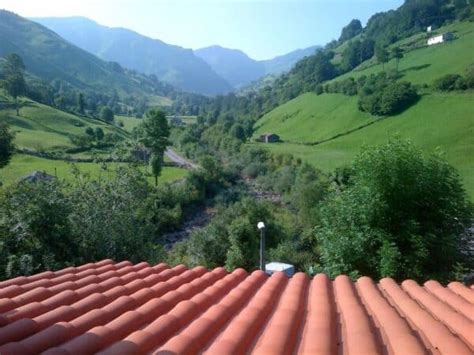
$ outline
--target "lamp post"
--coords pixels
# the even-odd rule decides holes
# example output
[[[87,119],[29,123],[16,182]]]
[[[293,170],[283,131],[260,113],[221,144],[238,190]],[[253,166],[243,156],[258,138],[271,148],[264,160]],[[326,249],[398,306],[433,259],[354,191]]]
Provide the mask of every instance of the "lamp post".
[[[259,222],[257,226],[260,231],[260,269],[265,272],[265,226],[264,222]]]

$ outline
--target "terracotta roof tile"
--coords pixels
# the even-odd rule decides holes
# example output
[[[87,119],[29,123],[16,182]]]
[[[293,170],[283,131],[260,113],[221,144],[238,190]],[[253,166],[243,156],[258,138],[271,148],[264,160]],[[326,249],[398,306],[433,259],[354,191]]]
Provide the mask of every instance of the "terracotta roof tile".
[[[127,261],[118,263],[108,260],[0,282],[0,354],[117,354],[154,353],[158,354],[189,353],[225,354],[230,353],[279,354],[385,354],[423,354],[427,352],[437,353],[472,354],[474,350],[474,289],[454,281],[445,287],[435,281],[429,281],[422,285],[408,279],[400,285],[388,277],[377,283],[364,276],[353,283],[346,275],[332,280],[320,273],[311,279],[301,272],[289,279],[281,272],[270,277],[258,270],[250,274],[240,268],[229,274],[222,268],[210,270],[200,267],[189,269],[182,265],[171,268],[164,264],[151,266],[147,263],[133,264]]]

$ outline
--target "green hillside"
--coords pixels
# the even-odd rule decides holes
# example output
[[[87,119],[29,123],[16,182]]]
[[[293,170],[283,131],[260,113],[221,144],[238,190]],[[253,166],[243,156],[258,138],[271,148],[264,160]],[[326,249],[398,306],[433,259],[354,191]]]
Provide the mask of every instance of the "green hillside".
[[[73,172],[73,167],[75,167],[85,176],[96,179],[107,179],[113,177],[118,168],[126,165],[126,163],[109,163],[105,164],[91,163],[75,163],[74,165],[68,162],[57,160],[52,160],[20,154],[16,154],[13,158],[10,164],[6,167],[0,170],[0,181],[7,186],[10,184],[35,171],[43,171],[53,176],[57,176],[60,180],[70,181],[75,178]],[[170,182],[184,177],[188,174],[186,169],[175,167],[164,167],[159,180],[160,183]],[[151,184],[154,184],[154,179],[151,175],[147,178]],[[145,170],[145,166],[140,169]]]
[[[255,125],[256,135],[266,132],[279,134],[284,143],[274,144],[258,144],[274,152],[288,152],[309,162],[326,171],[348,164],[364,144],[381,144],[394,134],[413,140],[419,146],[428,151],[438,148],[445,152],[448,160],[459,170],[469,194],[474,200],[474,139],[474,91],[443,93],[433,92],[428,86],[415,106],[396,116],[384,118],[378,118],[359,111],[357,105],[358,98],[336,94],[325,94],[318,96],[313,93],[306,93],[280,106],[263,116]],[[474,63],[474,23],[470,22],[452,23],[437,30],[437,34],[450,31],[457,37],[454,41],[429,47],[426,46],[427,35],[423,32],[393,44],[405,49],[404,58],[400,60],[399,69],[403,80],[418,84],[430,85],[438,78],[446,74],[456,73],[463,74],[468,66]],[[373,58],[347,74],[337,77],[333,81],[381,72],[383,66],[375,63]],[[385,64],[385,70],[395,68],[395,60]],[[322,144],[308,145],[320,142]]]
[[[270,112],[257,122],[256,129],[256,135],[270,132],[278,134],[285,142],[292,143],[312,143],[328,139],[336,135],[373,122],[376,118],[367,113],[360,112],[357,108],[357,97],[348,97],[341,94],[325,94],[318,96],[314,94],[308,93],[296,98]]]
[[[46,152],[63,151],[69,148],[75,148],[71,138],[84,135],[87,127],[95,128],[100,127],[107,134],[115,134],[123,138],[127,137],[127,132],[116,126],[88,117],[80,117],[28,99],[23,99],[23,106],[20,111],[18,118],[14,109],[0,109],[0,120],[8,123],[15,134],[15,145],[20,149]],[[71,162],[59,160],[51,160],[23,154],[15,154],[9,165],[0,170],[0,181],[7,186],[34,171],[44,171],[51,175],[55,175],[59,178],[68,181],[74,178]],[[74,163],[80,172],[94,178],[108,178],[113,176],[117,168],[127,163],[114,163],[100,164],[92,163]],[[185,177],[188,170],[175,167],[163,167],[159,182],[168,182]],[[141,122],[140,119],[118,116],[115,120],[124,122],[124,130],[130,129]],[[100,149],[93,148],[93,155],[106,158],[110,156],[112,149],[109,147]],[[72,158],[91,158],[92,152],[88,150],[74,154],[68,154]],[[8,99],[0,94],[0,103],[8,103]],[[149,176],[150,183],[154,183],[154,179]],[[141,168],[144,172],[146,167]]]
[[[61,81],[76,89],[86,92],[92,92],[113,95],[151,95],[162,96],[173,89],[172,88],[145,75],[125,69],[116,63],[104,61],[68,42],[52,31],[43,26],[28,20],[8,11],[0,10],[0,57],[4,57],[12,52],[21,56],[29,73],[48,82],[56,82]]]
[[[417,84],[430,84],[435,80],[440,77],[447,74],[462,74],[469,65],[474,63],[474,22],[461,22],[448,25],[439,29],[433,34],[429,36],[425,33],[421,33],[400,41],[392,45],[392,47],[399,46],[407,50],[399,64],[399,70],[403,77],[402,79]],[[356,78],[364,75],[368,75],[382,71],[382,64],[374,64],[374,59],[364,63],[359,67],[350,72],[336,78],[332,81],[337,81],[351,77]],[[434,35],[452,31],[455,36],[455,40],[441,44],[428,47],[426,44],[428,38]],[[393,59],[385,65],[385,69],[395,69],[396,65],[395,60]],[[410,50],[409,48],[421,46],[421,48]]]
[[[86,127],[94,128],[101,127],[105,133],[114,133],[120,136],[124,137],[125,133],[121,130],[113,125],[107,124],[101,121],[85,117],[81,117],[29,100],[25,99],[19,117],[17,117],[14,109],[0,110],[0,119],[5,121],[10,124],[12,129],[16,134],[15,144],[20,148],[24,148],[38,151],[43,150],[48,151],[74,147],[71,138],[75,136],[84,135]]]
[[[474,99],[474,92],[460,94],[428,94],[422,97],[418,104],[399,115],[381,120],[365,128],[321,144],[313,146],[287,143],[269,144],[258,144],[272,151],[281,153],[288,152],[326,171],[348,164],[364,144],[379,144],[385,142],[391,136],[397,134],[404,138],[410,139],[427,151],[431,151],[439,147],[446,154],[447,160],[457,168],[464,181],[466,189],[474,200],[474,166],[473,162],[474,152],[474,109],[472,103]],[[306,94],[278,108],[283,111],[288,105],[293,106],[299,102],[303,103],[312,98],[317,101],[318,97],[314,94]],[[320,122],[314,121],[314,127],[319,127]],[[353,108],[354,112],[358,109],[354,104]],[[349,96],[347,106],[351,104]],[[283,140],[287,137],[282,133]],[[341,125],[341,132],[345,129]],[[333,125],[332,130],[336,129]]]

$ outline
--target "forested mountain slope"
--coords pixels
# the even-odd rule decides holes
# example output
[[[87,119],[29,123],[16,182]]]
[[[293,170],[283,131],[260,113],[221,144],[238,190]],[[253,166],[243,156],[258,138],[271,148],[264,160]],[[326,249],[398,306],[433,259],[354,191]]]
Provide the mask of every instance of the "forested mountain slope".
[[[157,39],[153,39],[124,28],[110,28],[83,17],[70,17],[66,18],[37,18],[33,20],[51,29],[67,40],[81,48],[105,60],[117,62],[124,67],[148,74],[153,74],[159,79],[171,84],[181,90],[209,95],[222,94],[229,92],[233,89],[225,80],[215,73],[209,65],[199,57],[195,56],[192,50],[168,44]]]
[[[135,93],[140,94],[163,93],[167,88],[156,81],[141,75],[125,70],[118,64],[104,61],[68,42],[55,33],[43,26],[7,11],[0,10],[0,58],[10,53],[17,53],[23,60],[28,72],[46,81],[60,81],[78,89],[98,91],[104,93],[111,93],[115,92],[131,94]]]

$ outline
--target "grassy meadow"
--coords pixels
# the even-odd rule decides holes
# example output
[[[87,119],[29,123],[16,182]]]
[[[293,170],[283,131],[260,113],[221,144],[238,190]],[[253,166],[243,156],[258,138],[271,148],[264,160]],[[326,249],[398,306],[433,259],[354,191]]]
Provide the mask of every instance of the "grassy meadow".
[[[278,134],[284,142],[293,143],[310,143],[328,139],[336,135],[356,128],[374,121],[378,119],[367,113],[361,112],[357,109],[357,97],[348,97],[341,94],[325,94],[318,96],[311,93],[306,93],[294,99],[270,112],[257,122],[255,137],[261,134],[269,132]]]
[[[474,200],[474,91],[446,93],[432,92],[429,86],[438,78],[447,74],[463,74],[468,66],[474,63],[474,22],[457,22],[436,30],[431,36],[449,31],[454,33],[456,40],[429,47],[425,46],[429,34],[420,33],[394,44],[403,48],[415,48],[404,53],[404,58],[400,60],[399,69],[403,80],[422,85],[426,84],[421,99],[413,106],[401,114],[386,118],[377,117],[359,111],[357,105],[358,98],[335,94],[324,94],[319,96],[313,93],[306,93],[280,106],[263,116],[255,125],[257,135],[266,132],[276,133],[282,138],[282,143],[272,144],[252,143],[278,153],[290,153],[326,171],[349,164],[363,145],[385,143],[390,136],[397,135],[411,140],[427,152],[438,148],[445,153],[448,161],[458,169],[470,197]],[[382,71],[382,64],[375,64],[375,59],[371,59],[352,71],[334,79],[336,81],[352,77],[374,74]],[[395,59],[385,64],[385,71],[396,67]],[[307,144],[319,142],[329,140],[316,145]],[[336,53],[344,49],[338,48]]]
[[[23,106],[20,110],[20,116],[16,116],[16,111],[12,109],[0,110],[0,120],[5,121],[10,125],[12,130],[16,135],[15,144],[20,148],[25,148],[33,150],[42,150],[47,151],[71,148],[74,146],[70,138],[74,136],[83,135],[87,127],[95,128],[100,126],[105,133],[114,133],[125,137],[125,133],[117,127],[104,122],[86,117],[77,116],[27,99],[23,99]]]
[[[474,92],[446,94],[436,93],[424,95],[417,104],[399,115],[380,120],[369,126],[351,133],[321,144],[313,146],[298,144],[286,143],[268,144],[254,143],[278,153],[291,153],[316,166],[325,171],[330,171],[337,167],[349,164],[364,144],[380,144],[386,142],[394,134],[411,140],[426,151],[441,149],[446,155],[447,160],[458,169],[470,196],[474,201],[474,125]],[[308,95],[317,101],[318,96],[314,94],[307,94],[295,99],[303,102],[309,100]],[[296,102],[291,102],[277,108],[281,110],[287,105],[294,106]],[[316,119],[313,123],[315,132],[320,125]],[[307,127],[300,132],[293,132],[304,136],[306,130],[312,129]],[[274,129],[275,133],[282,133],[282,140],[286,139],[284,132]],[[344,131],[347,127],[341,125],[340,132]],[[347,97],[348,102],[352,98]],[[354,105],[354,110],[358,109]]]
[[[70,137],[84,135],[87,127],[95,128],[100,126],[105,133],[114,133],[126,138],[128,133],[143,120],[131,117],[121,116],[116,116],[116,122],[122,121],[124,125],[123,130],[119,127],[92,118],[79,116],[24,98],[23,105],[20,111],[20,116],[16,116],[16,111],[12,108],[0,110],[0,120],[7,122],[15,134],[15,144],[18,148],[39,151],[58,151],[75,147]],[[73,165],[66,161],[52,160],[21,154],[15,154],[9,165],[0,170],[0,181],[6,186],[35,171],[44,171],[50,175],[69,181],[74,180]],[[108,178],[113,177],[117,168],[127,163],[111,163],[101,164],[89,162],[73,164],[82,175],[94,178]],[[164,167],[159,182],[170,182],[185,177],[188,172],[184,169],[173,167]],[[68,155],[72,158],[80,159],[97,157],[102,158],[110,157],[111,152],[109,148],[94,148],[89,151],[80,152]],[[149,182],[154,184],[154,177],[148,176]],[[2,96],[4,102],[8,102],[8,98]],[[140,168],[145,172],[146,167]]]
[[[436,35],[418,34],[411,37],[395,43],[392,47],[405,45],[413,42],[423,47],[406,52],[403,59],[399,61],[399,70],[402,75],[402,80],[408,81],[414,84],[432,84],[435,79],[447,74],[463,74],[465,70],[469,65],[474,64],[474,23],[470,22],[461,22],[452,24],[438,29],[435,33],[453,32],[456,40],[428,47],[426,44],[427,38]],[[382,64],[377,64],[367,67],[368,63],[364,63],[358,68],[356,68],[352,71],[336,78],[332,81],[339,81],[350,77],[357,78],[363,75],[368,75],[377,73],[382,71]],[[396,61],[393,59],[385,64],[385,70],[396,68]],[[375,64],[373,58],[369,63]]]
[[[70,163],[65,161],[45,159],[28,155],[16,154],[8,166],[0,170],[0,181],[6,186],[17,181],[35,171],[43,171],[50,175],[55,176],[59,179],[67,181],[71,181],[76,178],[73,173],[74,167],[80,171],[81,175],[96,179],[105,179],[112,178],[115,174],[116,170],[120,167],[126,166],[126,163]],[[171,182],[183,178],[187,175],[187,170],[176,167],[164,167],[158,182],[162,183]],[[150,183],[154,184],[154,179],[150,174],[147,178]],[[141,171],[145,171],[146,167],[141,167]]]

